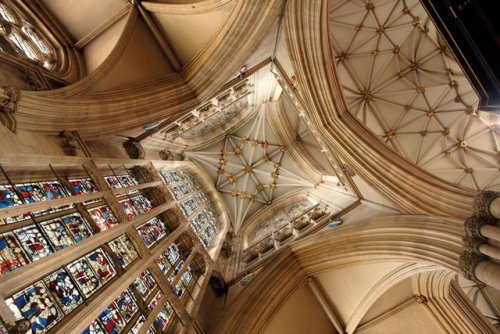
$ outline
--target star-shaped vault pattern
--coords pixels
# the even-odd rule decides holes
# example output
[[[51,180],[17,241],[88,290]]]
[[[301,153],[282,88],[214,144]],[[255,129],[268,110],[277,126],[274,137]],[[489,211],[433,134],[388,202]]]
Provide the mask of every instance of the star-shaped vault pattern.
[[[487,189],[500,190],[499,130],[500,118],[496,115],[478,110],[478,98],[463,72],[418,0],[396,0],[364,1],[330,0],[329,8],[330,41],[350,112],[375,133],[390,147],[407,160],[437,176],[455,184],[476,190]]]
[[[222,149],[217,151],[198,151],[185,153],[188,157],[216,171],[215,184],[216,189],[228,200],[234,227],[238,229],[250,212],[254,212],[256,208],[272,204],[276,197],[283,193],[283,189],[293,190],[299,187],[310,187],[314,185],[284,167],[284,163],[287,150],[284,145],[269,142],[266,138],[266,122],[265,111],[261,110],[256,117],[249,128],[226,135],[224,139]]]

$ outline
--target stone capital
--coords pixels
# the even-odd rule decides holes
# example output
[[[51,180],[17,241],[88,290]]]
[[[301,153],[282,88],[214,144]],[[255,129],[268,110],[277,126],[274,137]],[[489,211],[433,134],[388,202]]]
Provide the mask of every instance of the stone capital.
[[[486,224],[490,224],[492,220],[488,219],[485,219],[477,216],[474,216],[467,218],[464,224],[464,228],[466,236],[471,238],[480,239],[484,241],[487,239],[482,236],[482,235],[480,231],[482,226]]]
[[[486,259],[486,257],[482,255],[476,253],[464,252],[460,257],[458,264],[459,266],[459,270],[464,277],[469,280],[477,282],[480,281],[476,277],[475,273],[475,269],[478,263]]]
[[[480,254],[479,247],[480,245],[484,243],[484,238],[478,238],[470,237],[466,236],[463,240],[464,250],[469,253],[473,253]]]
[[[474,215],[481,218],[490,219],[494,219],[494,218],[490,211],[490,206],[492,202],[495,198],[500,196],[500,193],[492,191],[483,191],[477,195],[474,199],[473,208]]]

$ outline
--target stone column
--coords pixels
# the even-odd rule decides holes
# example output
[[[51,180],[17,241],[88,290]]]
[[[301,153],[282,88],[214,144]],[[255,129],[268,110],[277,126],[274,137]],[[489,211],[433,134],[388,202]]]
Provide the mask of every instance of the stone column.
[[[498,241],[500,241],[500,227],[491,225],[484,225],[480,227],[480,234],[485,237],[491,239]]]
[[[484,191],[475,197],[473,206],[474,214],[477,217],[490,220],[495,219],[500,219],[500,193],[492,191]]]

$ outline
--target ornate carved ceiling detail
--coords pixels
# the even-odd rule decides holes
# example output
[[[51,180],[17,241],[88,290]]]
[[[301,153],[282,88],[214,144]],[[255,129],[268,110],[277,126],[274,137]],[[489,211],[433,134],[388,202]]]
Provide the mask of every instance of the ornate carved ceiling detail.
[[[159,132],[165,141],[174,141],[178,138],[188,139],[203,135],[227,122],[240,113],[240,111],[249,105],[248,96],[253,93],[252,86],[248,80],[243,80],[206,103],[176,120]]]
[[[350,111],[355,116],[376,134],[390,147],[406,159],[437,176],[455,184],[476,190],[483,189],[496,189],[500,188],[499,131],[500,120],[498,116],[477,110],[478,98],[455,59],[446,46],[418,0],[394,0],[370,2],[331,0],[329,6],[330,43],[336,56],[337,68]]]
[[[215,172],[215,188],[224,194],[230,208],[234,226],[237,231],[248,215],[255,210],[266,205],[271,205],[279,194],[279,189],[285,187],[292,190],[301,187],[310,187],[312,184],[285,168],[284,163],[286,148],[282,145],[268,142],[269,134],[266,134],[266,120],[265,109],[262,109],[253,121],[248,130],[239,130],[226,136],[221,150],[217,151],[206,151],[186,152],[186,156],[203,164]]]

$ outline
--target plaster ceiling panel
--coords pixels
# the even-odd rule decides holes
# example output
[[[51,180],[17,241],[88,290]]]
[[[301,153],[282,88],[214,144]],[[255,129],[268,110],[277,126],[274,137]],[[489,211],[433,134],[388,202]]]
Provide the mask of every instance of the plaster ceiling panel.
[[[398,310],[389,316],[379,320],[377,319],[362,332],[373,334],[401,333],[410,334],[420,334],[424,333],[429,334],[440,334],[444,333],[432,316],[431,312],[427,311],[425,305],[422,305],[415,302],[412,303]]]
[[[127,21],[127,17],[124,17],[110,27],[105,31],[94,39],[84,47],[83,52],[85,58],[87,69],[87,73],[94,71],[107,57],[111,53],[113,49],[120,37],[123,31],[125,25]]]
[[[329,0],[329,19],[330,42],[350,112],[385,142],[392,149],[407,160],[449,182],[474,190],[500,190],[499,127],[499,116],[478,110],[478,98],[454,57],[449,50],[418,0],[399,1],[391,0],[365,3],[336,0]]]
[[[327,334],[338,333],[328,319],[312,292],[308,286],[302,286],[293,293],[276,312],[265,329],[261,332],[267,334],[300,334],[304,333]]]
[[[285,194],[304,188],[311,188],[313,184],[302,178],[300,174],[289,155],[285,146],[277,140],[268,122],[266,114],[267,108],[262,107],[255,117],[251,119],[233,132],[227,134],[222,140],[199,151],[186,151],[185,156],[196,162],[213,178],[216,187],[221,193],[227,204],[234,229],[238,231],[245,220],[260,209],[271,204]]]
[[[157,23],[161,31],[172,47],[182,64],[186,65],[208,44],[210,40],[223,25],[235,3],[229,2],[210,11],[198,12],[193,14],[177,13],[149,12]]]
[[[363,300],[372,287],[388,273],[400,266],[400,263],[391,262],[389,263],[373,263],[347,267],[318,275],[317,279],[323,290],[336,310],[343,323],[347,323],[352,314],[357,307]]]
[[[71,36],[75,42],[90,33],[97,27],[104,23],[109,17],[131,6],[126,1],[118,0],[108,0],[104,1],[100,0],[42,0],[43,5],[49,10]]]
[[[133,85],[159,79],[169,74],[174,72],[143,21],[139,19],[123,53],[110,72],[97,84],[93,88],[94,91],[107,91],[124,87],[129,87]]]

